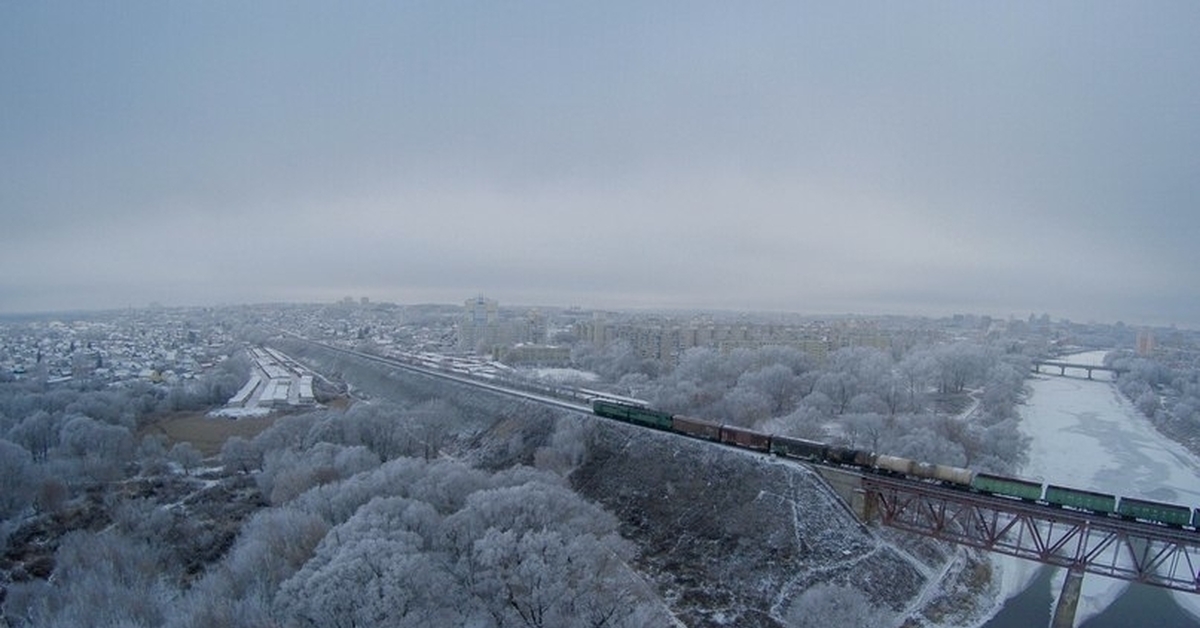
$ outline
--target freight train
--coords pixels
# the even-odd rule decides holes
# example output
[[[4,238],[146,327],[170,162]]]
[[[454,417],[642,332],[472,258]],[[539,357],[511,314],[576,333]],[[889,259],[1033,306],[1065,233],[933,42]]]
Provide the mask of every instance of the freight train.
[[[951,466],[928,463],[808,440],[769,434],[656,410],[644,404],[627,402],[612,398],[596,397],[591,400],[593,412],[602,417],[696,438],[817,464],[854,467],[868,472],[899,476],[1000,497],[1119,518],[1200,531],[1200,510],[1177,505],[1118,496],[984,473]]]

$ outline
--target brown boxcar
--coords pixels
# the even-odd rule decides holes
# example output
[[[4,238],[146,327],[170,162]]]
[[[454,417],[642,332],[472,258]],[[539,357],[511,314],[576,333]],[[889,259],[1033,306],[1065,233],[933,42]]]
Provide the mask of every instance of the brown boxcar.
[[[721,426],[720,437],[721,442],[755,450],[768,451],[770,446],[770,436],[765,434],[742,428],[725,425]]]
[[[700,419],[676,415],[672,417],[672,431],[697,438],[713,441],[720,441],[721,425]]]

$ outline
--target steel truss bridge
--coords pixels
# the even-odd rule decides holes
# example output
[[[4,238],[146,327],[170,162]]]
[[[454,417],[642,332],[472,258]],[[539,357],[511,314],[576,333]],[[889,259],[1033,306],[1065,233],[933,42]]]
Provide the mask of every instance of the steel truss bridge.
[[[921,482],[864,474],[861,479],[863,517],[868,521],[877,521],[883,525],[959,544],[1066,568],[1076,574],[1090,573],[1182,591],[1200,593],[1200,533],[973,493]]]

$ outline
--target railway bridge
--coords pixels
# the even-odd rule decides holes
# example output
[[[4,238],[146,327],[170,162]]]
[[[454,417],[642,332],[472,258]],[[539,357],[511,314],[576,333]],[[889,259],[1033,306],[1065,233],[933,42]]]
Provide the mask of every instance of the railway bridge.
[[[1068,569],[1068,575],[1054,613],[1052,627],[1072,627],[1083,575],[1089,573],[1181,591],[1200,593],[1200,533],[959,490],[933,484],[819,466],[815,468],[859,519],[958,544]]]
[[[1042,367],[1059,368],[1059,376],[1066,376],[1068,369],[1073,370],[1086,372],[1086,378],[1092,381],[1094,372],[1098,371],[1103,372],[1112,372],[1114,378],[1127,371],[1127,369],[1107,366],[1065,362],[1052,360],[1034,360],[1032,363],[1032,368],[1035,373],[1042,373]]]
[[[840,467],[810,464],[858,519],[949,542],[1066,568],[1069,572],[1055,611],[1052,628],[1071,628],[1084,574],[1090,573],[1182,591],[1200,594],[1200,532],[1137,522],[946,487],[939,484],[862,472]],[[321,344],[326,348],[391,366],[569,410],[591,413],[591,407],[449,373],[443,373],[391,359]],[[1122,372],[1109,367],[1040,360],[1038,365],[1089,370]]]

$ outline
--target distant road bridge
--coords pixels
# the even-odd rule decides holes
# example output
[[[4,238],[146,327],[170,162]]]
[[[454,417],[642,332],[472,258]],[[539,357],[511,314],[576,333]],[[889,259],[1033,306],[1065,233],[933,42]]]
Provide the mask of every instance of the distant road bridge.
[[[1059,368],[1059,376],[1067,376],[1067,369],[1085,371],[1087,380],[1093,379],[1093,372],[1097,371],[1113,373],[1114,378],[1127,371],[1127,369],[1098,365],[1084,364],[1050,360],[1034,360],[1032,364],[1033,371],[1037,373],[1041,373],[1043,367]]]

